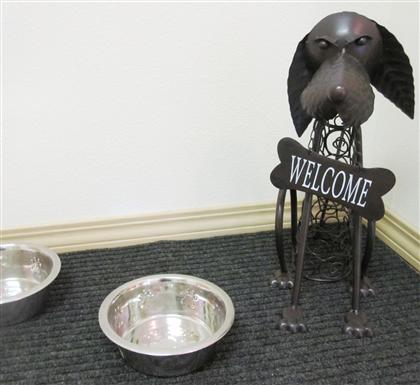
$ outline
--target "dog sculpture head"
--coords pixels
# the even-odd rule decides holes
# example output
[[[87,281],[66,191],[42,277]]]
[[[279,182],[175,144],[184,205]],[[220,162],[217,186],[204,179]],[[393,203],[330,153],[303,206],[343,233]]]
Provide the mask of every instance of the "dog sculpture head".
[[[414,117],[414,85],[411,65],[403,48],[394,35],[381,25],[361,15],[351,12],[342,12],[330,15],[321,20],[299,44],[290,67],[288,81],[288,92],[291,115],[298,135],[301,136],[313,118],[326,120],[331,119],[338,115],[346,126],[358,126],[365,122],[373,112],[374,96],[371,84],[380,92],[410,117]]]

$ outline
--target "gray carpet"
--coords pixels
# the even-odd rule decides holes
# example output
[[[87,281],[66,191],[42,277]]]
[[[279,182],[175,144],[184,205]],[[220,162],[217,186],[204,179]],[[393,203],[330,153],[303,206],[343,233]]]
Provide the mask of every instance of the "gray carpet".
[[[361,301],[376,335],[370,339],[353,339],[342,334],[343,316],[350,306],[350,299],[345,282],[324,284],[304,280],[301,304],[305,310],[309,333],[292,335],[277,329],[281,308],[288,304],[291,293],[270,288],[268,282],[273,270],[278,268],[272,232],[188,241],[168,241],[133,247],[61,254],[62,270],[53,286],[44,312],[31,320],[13,327],[5,327],[0,330],[0,384],[81,384],[85,385],[176,384],[329,384],[419,384],[419,368],[418,329],[420,318],[418,298],[419,278],[398,256],[381,242],[377,241],[369,274],[377,292],[377,297]],[[233,328],[220,345],[215,360],[200,371],[186,376],[165,379],[151,377],[138,373],[123,363],[115,346],[104,337],[98,326],[97,313],[103,299],[113,288],[140,276],[164,272],[192,274],[214,282],[226,290],[232,298],[236,308],[236,318]]]

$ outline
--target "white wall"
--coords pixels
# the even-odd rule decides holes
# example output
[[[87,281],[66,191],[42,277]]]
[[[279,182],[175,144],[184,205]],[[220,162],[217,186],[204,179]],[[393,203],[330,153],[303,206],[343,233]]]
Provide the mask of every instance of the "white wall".
[[[399,38],[411,59],[418,81],[419,25],[418,4],[388,3],[171,3],[4,3],[3,8],[3,135],[2,221],[4,228],[60,223],[166,211],[275,201],[276,191],[269,182],[269,172],[277,164],[276,145],[281,136],[295,136],[289,112],[286,91],[287,71],[297,43],[312,26],[324,16],[335,11],[353,10],[366,15],[386,26]],[[381,95],[377,95],[375,114],[364,127],[365,166],[390,168],[397,176],[397,185],[386,198],[387,207],[419,230],[419,150],[418,107],[415,121],[411,121]],[[301,142],[307,144],[307,134]]]

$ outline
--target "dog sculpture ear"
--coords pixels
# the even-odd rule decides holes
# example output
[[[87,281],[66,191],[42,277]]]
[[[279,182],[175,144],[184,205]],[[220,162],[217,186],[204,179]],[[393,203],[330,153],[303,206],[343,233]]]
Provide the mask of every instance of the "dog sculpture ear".
[[[406,114],[412,119],[414,116],[414,88],[413,71],[408,58],[402,46],[398,41],[395,36],[384,27],[376,23],[382,37],[383,51],[382,61],[378,69],[373,75],[371,81],[375,88],[391,101]]]
[[[308,35],[306,35],[303,40],[299,42],[289,70],[288,83],[288,96],[291,114],[296,131],[299,137],[303,134],[312,119],[312,117],[305,113],[301,104],[300,98],[303,91],[309,83],[313,75],[313,73],[307,68],[304,51],[305,47],[305,42]]]

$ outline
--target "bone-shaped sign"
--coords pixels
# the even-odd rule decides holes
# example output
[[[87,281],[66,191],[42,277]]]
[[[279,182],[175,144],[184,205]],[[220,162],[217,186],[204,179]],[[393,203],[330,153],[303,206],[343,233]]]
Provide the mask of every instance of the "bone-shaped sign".
[[[373,168],[369,169],[347,164],[324,156],[307,149],[291,138],[283,138],[278,145],[278,152],[281,163],[271,172],[271,181],[274,186],[283,189],[287,188],[311,193],[339,203],[357,212],[366,219],[379,220],[384,216],[384,205],[381,197],[392,189],[395,183],[395,176],[390,170],[379,168]]]

